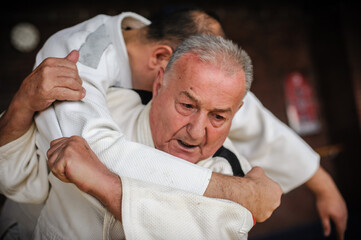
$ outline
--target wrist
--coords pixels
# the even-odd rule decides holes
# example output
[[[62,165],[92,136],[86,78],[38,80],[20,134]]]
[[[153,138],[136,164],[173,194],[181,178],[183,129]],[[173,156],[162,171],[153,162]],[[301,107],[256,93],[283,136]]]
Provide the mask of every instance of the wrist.
[[[204,196],[214,198],[225,199],[239,204],[249,210],[254,218],[254,223],[258,218],[254,216],[255,202],[259,201],[259,197],[257,194],[255,183],[251,180],[246,177],[239,177],[229,176],[217,173],[212,173],[212,177],[204,195]]]
[[[253,182],[248,180],[247,178],[243,178],[239,177],[229,176],[217,173],[213,173],[209,184],[205,192],[204,196],[213,198],[217,198],[229,200],[237,203],[245,207],[249,205],[246,199],[252,199],[252,197],[246,195],[254,193],[253,189]]]
[[[120,177],[114,173],[113,173],[109,171],[102,179],[99,183],[98,187],[91,193],[90,194],[97,198],[117,219],[121,220],[121,214],[122,192],[122,183]]]
[[[8,111],[9,111],[14,115],[15,115],[24,121],[27,120],[30,122],[32,122],[32,120],[35,114],[35,111],[29,107],[29,103],[26,97],[22,96],[21,93],[17,92],[14,96],[9,106]]]
[[[227,199],[226,196],[226,192],[224,188],[223,187],[224,180],[224,176],[218,173],[213,172],[210,180],[205,192],[204,191],[204,196],[207,197],[214,198]]]
[[[33,123],[34,112],[28,109],[15,97],[14,97],[9,106],[7,110],[4,114],[0,119],[0,147],[10,142],[15,140],[25,134],[29,129]]]
[[[31,126],[35,112],[29,108],[27,106],[26,102],[24,102],[22,97],[17,92],[14,97],[10,103],[8,108],[4,116],[6,122],[15,126],[17,126],[14,130],[22,131],[23,129],[27,129]]]

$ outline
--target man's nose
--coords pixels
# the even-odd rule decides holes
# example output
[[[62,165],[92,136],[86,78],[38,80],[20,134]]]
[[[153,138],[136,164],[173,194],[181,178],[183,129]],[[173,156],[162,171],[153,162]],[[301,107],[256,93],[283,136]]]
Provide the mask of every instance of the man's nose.
[[[190,117],[190,120],[187,126],[187,131],[192,140],[199,140],[197,141],[204,140],[202,139],[206,136],[207,130],[208,118],[206,114],[198,113]]]

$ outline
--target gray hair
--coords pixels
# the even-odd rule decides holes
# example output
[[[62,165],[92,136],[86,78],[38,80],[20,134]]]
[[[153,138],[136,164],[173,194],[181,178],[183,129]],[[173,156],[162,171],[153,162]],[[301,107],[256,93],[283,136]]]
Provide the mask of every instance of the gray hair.
[[[244,70],[246,81],[246,93],[249,91],[253,80],[253,69],[252,62],[248,54],[241,48],[230,40],[227,40],[222,37],[218,36],[208,35],[195,35],[188,38],[181,43],[175,50],[169,61],[165,71],[166,72],[170,71],[179,58],[186,54],[191,53],[197,55],[202,62],[207,63],[215,64],[221,68],[224,71],[230,75],[232,75],[240,70]]]

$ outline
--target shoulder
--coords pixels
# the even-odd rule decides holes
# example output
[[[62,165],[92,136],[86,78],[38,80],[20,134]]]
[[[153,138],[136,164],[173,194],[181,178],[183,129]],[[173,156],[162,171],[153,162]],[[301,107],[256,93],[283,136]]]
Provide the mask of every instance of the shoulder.
[[[142,91],[117,87],[113,87],[108,89],[106,96],[107,103],[109,108],[112,113],[116,112],[125,111],[131,110],[138,107],[143,107],[150,102],[150,101],[152,97],[152,93],[147,91]]]

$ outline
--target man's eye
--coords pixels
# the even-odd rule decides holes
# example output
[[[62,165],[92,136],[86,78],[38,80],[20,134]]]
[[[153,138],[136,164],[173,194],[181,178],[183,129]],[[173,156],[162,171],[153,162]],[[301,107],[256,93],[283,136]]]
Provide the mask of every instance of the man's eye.
[[[225,117],[221,116],[223,115],[216,115],[218,114],[214,115],[214,117],[215,121],[220,122],[218,123],[225,121]]]
[[[192,113],[196,110],[196,106],[193,104],[188,103],[184,103],[178,102],[176,105],[176,107],[177,111],[183,115],[187,116],[188,115]]]
[[[184,108],[188,109],[192,109],[195,107],[191,104],[188,104],[184,103],[182,104]]]
[[[223,124],[226,120],[227,119],[223,116],[218,114],[213,114],[212,117],[212,125],[215,127],[219,127],[223,125]]]
[[[217,120],[223,120],[225,118],[223,116],[219,115],[216,114],[215,117]]]

